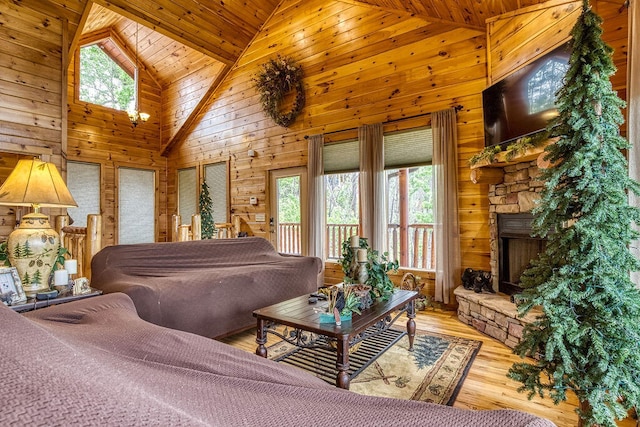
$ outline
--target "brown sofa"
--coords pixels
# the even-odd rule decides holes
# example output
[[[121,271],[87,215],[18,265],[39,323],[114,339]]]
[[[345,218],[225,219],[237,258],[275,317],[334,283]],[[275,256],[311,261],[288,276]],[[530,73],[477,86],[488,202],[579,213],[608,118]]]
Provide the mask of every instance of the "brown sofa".
[[[141,318],[157,325],[194,333],[208,337],[219,337],[237,332],[256,325],[252,313],[256,309],[316,291],[323,264],[319,258],[283,255],[276,252],[267,240],[257,237],[247,238],[109,246],[103,249],[93,257],[91,286],[106,293],[123,292],[131,297]]]
[[[0,425],[117,426],[274,426],[282,427],[306,425],[335,427],[413,425],[428,427],[498,426],[503,427],[550,427],[552,423],[532,415],[512,410],[473,411],[426,403],[364,396],[334,387],[296,368],[268,360],[200,336],[154,325],[140,319],[130,298],[120,292],[49,307],[21,315],[0,304],[3,343],[0,347],[0,367],[3,373],[0,385],[3,407],[0,413]]]

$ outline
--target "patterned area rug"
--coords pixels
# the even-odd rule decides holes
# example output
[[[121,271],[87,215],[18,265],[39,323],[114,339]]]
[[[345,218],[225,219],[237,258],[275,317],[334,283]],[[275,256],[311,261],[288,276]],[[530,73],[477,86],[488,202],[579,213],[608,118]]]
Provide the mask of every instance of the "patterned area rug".
[[[408,352],[408,338],[404,332],[389,330],[389,336],[378,339],[379,343],[365,340],[357,350],[350,354],[351,376],[350,390],[361,394],[431,402],[448,405],[452,405],[482,342],[429,332],[418,331],[414,341],[414,352]],[[268,347],[269,358],[284,363],[288,363],[311,372],[331,384],[335,384],[335,353],[329,350],[307,349],[300,349],[284,342],[280,342]]]

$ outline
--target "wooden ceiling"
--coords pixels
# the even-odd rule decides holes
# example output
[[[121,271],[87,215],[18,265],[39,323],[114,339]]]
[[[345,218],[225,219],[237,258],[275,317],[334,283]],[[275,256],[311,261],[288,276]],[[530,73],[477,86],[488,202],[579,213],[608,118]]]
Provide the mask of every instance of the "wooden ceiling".
[[[221,64],[232,66],[277,7],[281,0],[210,1],[206,0],[147,0],[143,2],[127,0],[95,0],[87,5],[86,21],[81,31],[84,40],[90,40],[91,36],[107,30],[120,36],[131,52],[136,52],[136,33],[138,37],[137,48],[139,60],[163,87],[202,67],[215,65],[222,70]],[[525,7],[545,3],[545,0],[337,0],[346,5],[362,5],[405,13],[432,21],[452,22],[457,25],[484,29],[486,19]],[[623,5],[626,0],[611,0],[612,3]]]

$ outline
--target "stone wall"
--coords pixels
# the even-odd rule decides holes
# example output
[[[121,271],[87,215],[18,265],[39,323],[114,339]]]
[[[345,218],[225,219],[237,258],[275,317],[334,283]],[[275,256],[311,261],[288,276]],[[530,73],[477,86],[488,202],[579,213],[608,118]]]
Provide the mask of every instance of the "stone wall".
[[[490,185],[488,195],[490,203],[489,209],[490,231],[490,264],[494,290],[498,291],[499,246],[498,241],[498,214],[513,214],[530,212],[539,198],[539,194],[542,190],[544,183],[538,179],[540,172],[536,161],[513,164],[504,167],[504,178],[502,183]]]
[[[463,322],[513,348],[520,342],[525,325],[532,322],[540,312],[534,309],[523,318],[518,317],[515,304],[511,302],[509,296],[502,294],[494,294],[476,293],[471,290],[466,290],[461,286],[454,290],[458,304],[458,318]]]

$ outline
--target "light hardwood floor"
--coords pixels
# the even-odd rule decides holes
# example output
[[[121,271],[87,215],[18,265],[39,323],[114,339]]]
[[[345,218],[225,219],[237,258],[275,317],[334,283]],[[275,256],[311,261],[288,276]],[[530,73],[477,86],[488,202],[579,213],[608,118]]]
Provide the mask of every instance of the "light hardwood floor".
[[[492,409],[505,408],[521,410],[547,418],[554,422],[560,427],[577,426],[577,416],[574,411],[577,403],[576,399],[556,405],[548,398],[542,399],[537,396],[528,401],[526,393],[517,393],[518,384],[506,377],[509,367],[520,359],[505,345],[459,321],[455,312],[442,310],[426,310],[418,313],[416,319],[417,329],[483,341],[482,347],[472,365],[454,404],[454,407],[474,409]],[[222,340],[225,342],[249,352],[254,352],[256,347],[254,329]],[[636,426],[636,420],[628,419],[618,423],[619,426],[629,427]],[[275,337],[271,336],[269,340],[273,341]]]

